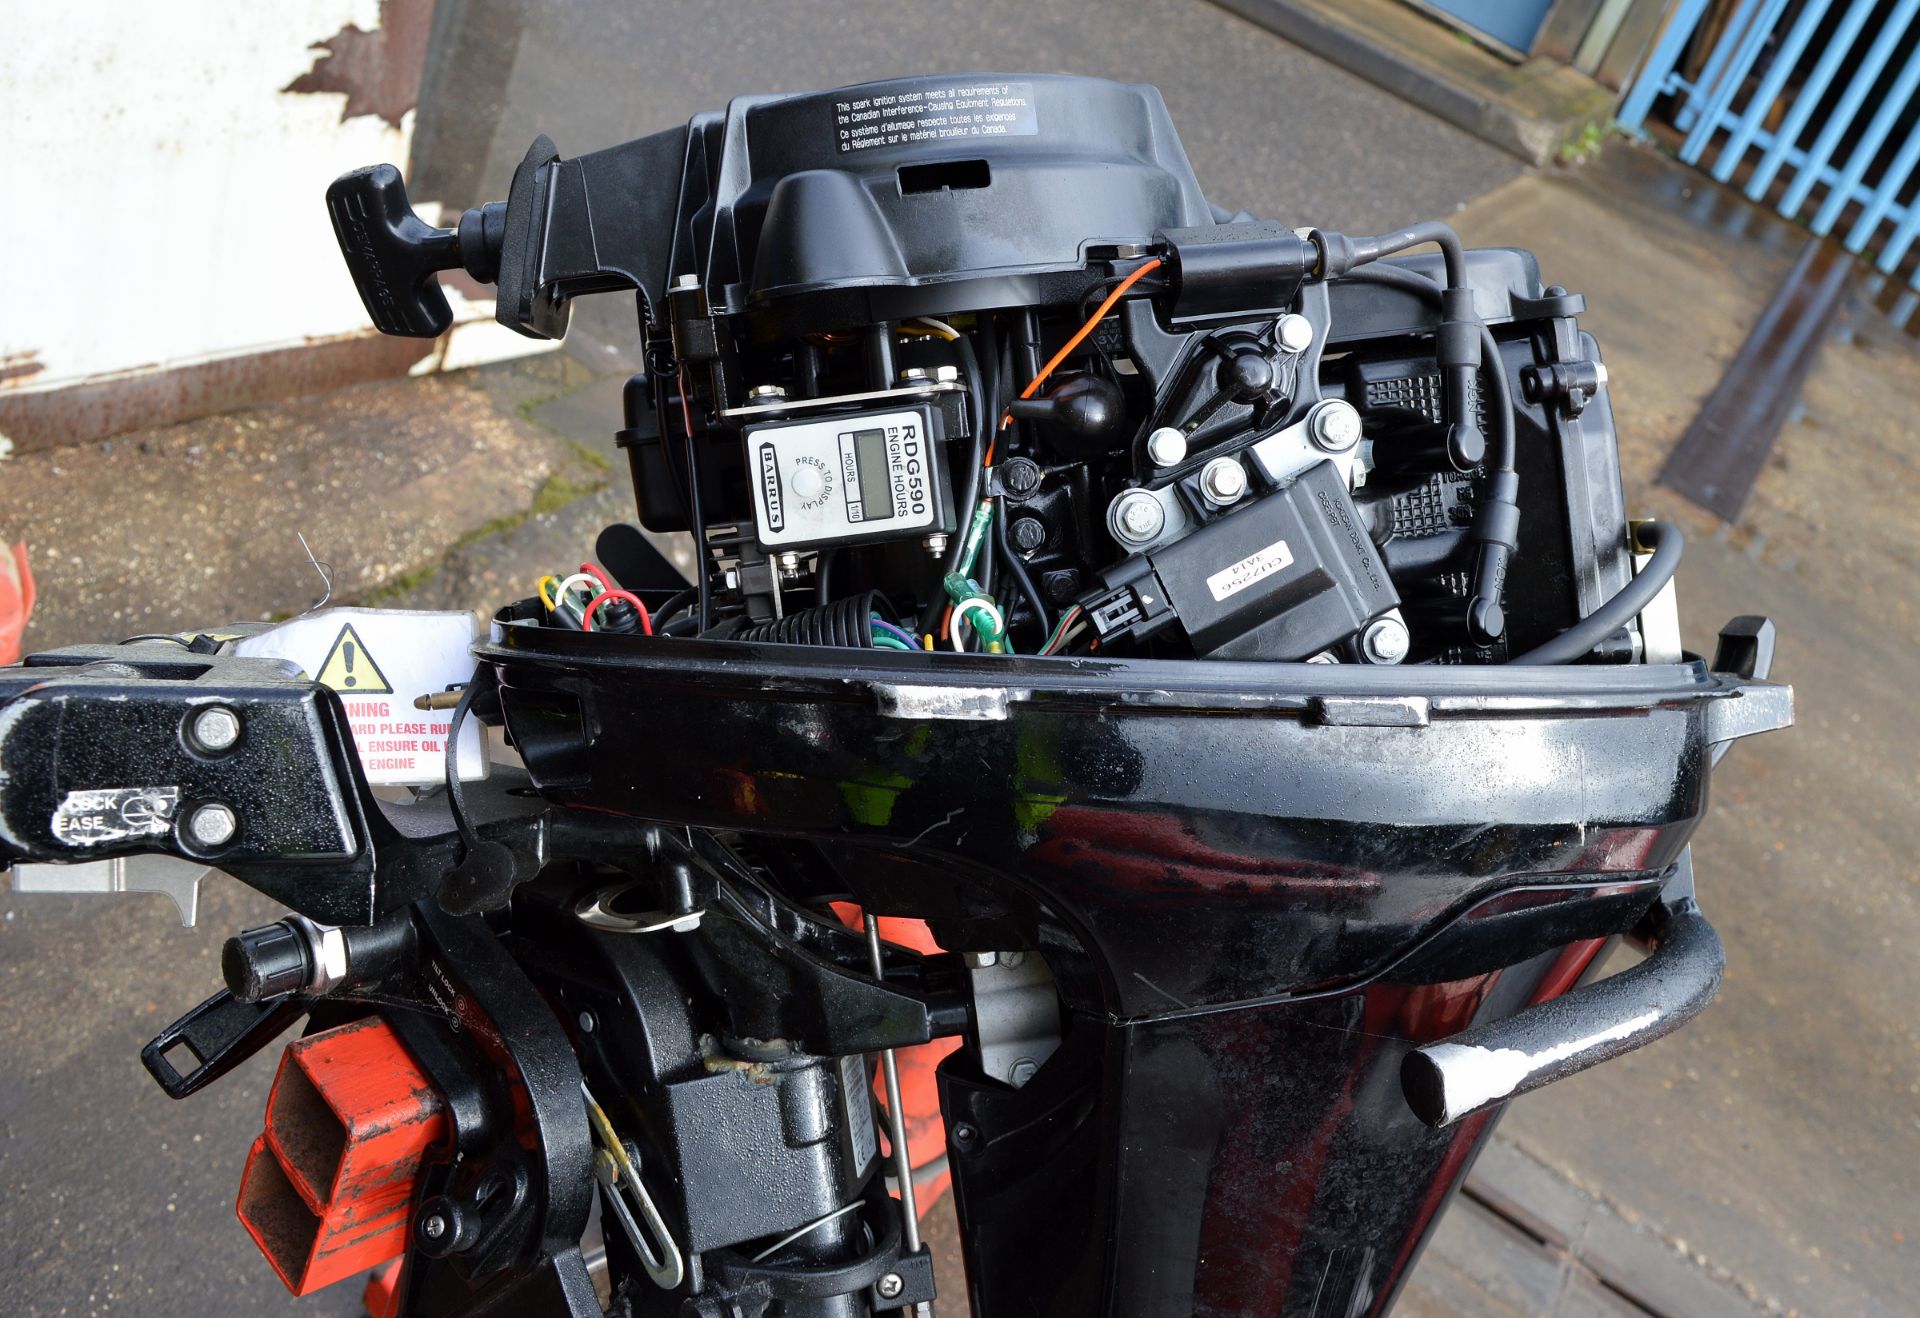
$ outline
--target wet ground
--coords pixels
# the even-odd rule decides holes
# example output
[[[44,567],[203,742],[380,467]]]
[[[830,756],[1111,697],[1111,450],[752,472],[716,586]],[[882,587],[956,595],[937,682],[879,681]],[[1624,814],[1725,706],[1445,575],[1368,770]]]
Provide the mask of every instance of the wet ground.
[[[747,90],[811,86],[931,66],[1069,69],[1161,83],[1206,184],[1230,200],[1290,218],[1367,229],[1475,201],[1458,219],[1470,241],[1533,247],[1548,277],[1589,295],[1587,323],[1607,351],[1632,506],[1676,516],[1692,535],[1680,596],[1695,649],[1732,613],[1770,612],[1782,625],[1779,674],[1799,686],[1801,727],[1738,747],[1715,782],[1715,810],[1697,849],[1703,899],[1729,943],[1729,978],[1720,1004],[1674,1040],[1515,1104],[1499,1145],[1582,1221],[1564,1249],[1523,1238],[1466,1204],[1443,1227],[1404,1306],[1415,1314],[1632,1312],[1591,1280],[1603,1250],[1683,1266],[1709,1299],[1671,1312],[1901,1313],[1911,1311],[1920,1133],[1920,1039],[1911,1022],[1920,869],[1915,866],[1914,566],[1910,419],[1920,408],[1920,378],[1909,343],[1855,308],[1817,361],[1804,400],[1738,525],[1724,528],[1648,483],[1796,254],[1801,238],[1718,201],[1711,183],[1618,148],[1590,171],[1518,176],[1507,159],[1218,10],[1177,0],[1136,7],[987,5],[956,30],[891,5],[751,6],[718,41],[671,6],[580,5],[528,27],[514,5],[472,0],[469,38],[439,69],[450,118],[423,130],[433,194],[459,203],[496,195],[527,140],[545,130],[567,151],[621,140]],[[28,643],[36,648],[149,628],[299,611],[318,593],[294,529],[336,564],[345,596],[425,607],[474,607],[524,592],[533,575],[575,557],[631,503],[609,436],[615,417],[618,315],[606,312],[565,352],[447,379],[377,386],[17,460],[0,469],[0,533],[32,541],[44,598]],[[0,896],[0,977],[10,1008],[0,1042],[0,1263],[13,1313],[277,1312],[284,1296],[230,1215],[240,1165],[263,1106],[272,1059],[257,1061],[188,1104],[169,1104],[138,1069],[138,1045],[214,985],[223,934],[272,916],[266,901],[225,882],[206,887],[200,930],[180,931],[163,900]],[[288,1309],[321,1315],[357,1312],[346,1289]]]

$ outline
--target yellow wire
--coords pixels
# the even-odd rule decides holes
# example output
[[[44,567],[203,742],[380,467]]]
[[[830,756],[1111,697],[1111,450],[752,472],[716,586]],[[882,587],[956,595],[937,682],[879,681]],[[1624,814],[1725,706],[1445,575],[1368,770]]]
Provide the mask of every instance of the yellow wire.
[[[550,583],[557,586],[559,580],[556,576],[550,574],[540,577],[537,583],[537,592],[542,602],[550,612],[557,608],[557,600],[548,593]]]

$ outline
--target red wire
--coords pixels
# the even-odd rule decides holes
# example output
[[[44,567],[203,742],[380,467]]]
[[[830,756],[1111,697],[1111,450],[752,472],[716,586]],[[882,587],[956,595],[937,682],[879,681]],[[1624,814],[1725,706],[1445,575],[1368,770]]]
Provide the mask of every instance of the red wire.
[[[632,593],[622,589],[610,588],[594,598],[588,605],[582,616],[582,630],[591,632],[593,614],[607,599],[616,598],[625,599],[634,606],[638,613],[643,634],[650,636],[654,634],[649,612],[643,602]]]
[[[596,566],[590,563],[582,562],[579,571],[592,577],[601,585],[604,590],[613,590],[613,584],[603,572]]]

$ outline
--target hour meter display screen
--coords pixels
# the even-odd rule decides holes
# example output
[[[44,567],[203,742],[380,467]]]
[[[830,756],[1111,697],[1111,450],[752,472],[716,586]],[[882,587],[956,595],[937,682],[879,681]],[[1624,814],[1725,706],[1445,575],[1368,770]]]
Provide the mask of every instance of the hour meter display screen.
[[[853,433],[860,500],[864,507],[863,522],[890,518],[894,512],[885,430],[869,429]]]

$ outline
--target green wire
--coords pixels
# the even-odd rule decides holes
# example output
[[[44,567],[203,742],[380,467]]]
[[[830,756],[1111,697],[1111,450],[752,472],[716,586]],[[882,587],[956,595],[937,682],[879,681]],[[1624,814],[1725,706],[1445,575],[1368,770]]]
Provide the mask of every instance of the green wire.
[[[964,577],[971,577],[981,549],[984,543],[985,534],[993,515],[993,504],[991,499],[982,499],[971,520],[959,565],[959,574]]]
[[[911,648],[893,636],[874,634],[871,639],[874,647],[890,649],[905,652],[911,652]]]

